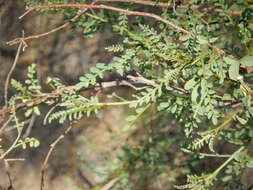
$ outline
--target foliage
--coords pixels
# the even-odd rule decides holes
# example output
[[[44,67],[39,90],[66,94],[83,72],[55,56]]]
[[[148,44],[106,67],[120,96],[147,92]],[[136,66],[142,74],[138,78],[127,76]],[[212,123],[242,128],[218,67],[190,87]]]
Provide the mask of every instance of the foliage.
[[[40,115],[38,104],[54,102],[61,109],[54,112],[48,112],[46,119],[50,122],[57,119],[61,124],[67,120],[72,121],[96,113],[105,106],[126,105],[133,109],[135,113],[128,116],[127,120],[128,126],[124,129],[129,129],[143,116],[149,118],[144,114],[150,110],[152,104],[163,117],[170,115],[179,123],[174,127],[179,135],[168,137],[158,133],[150,133],[139,144],[139,148],[129,145],[124,146],[121,161],[125,163],[123,169],[130,173],[134,170],[138,172],[154,172],[158,174],[164,173],[168,163],[167,148],[174,143],[180,145],[184,153],[188,155],[189,162],[193,157],[197,164],[208,157],[223,158],[219,162],[220,166],[209,171],[188,167],[186,185],[176,185],[176,189],[190,189],[195,190],[216,189],[216,184],[224,182],[228,184],[226,189],[234,189],[233,175],[238,177],[242,172],[244,168],[252,167],[252,157],[247,153],[247,149],[252,148],[253,131],[252,124],[253,109],[252,100],[252,76],[247,72],[253,64],[252,40],[253,34],[252,19],[253,11],[251,1],[232,1],[216,0],[212,1],[193,0],[189,1],[182,1],[183,5],[195,4],[196,6],[210,8],[211,12],[192,8],[182,8],[178,5],[167,8],[156,6],[145,7],[145,11],[151,13],[159,12],[164,18],[185,29],[189,33],[184,33],[161,21],[139,16],[129,16],[124,13],[102,9],[84,12],[73,24],[82,29],[85,37],[91,37],[93,33],[106,26],[110,26],[115,35],[121,36],[122,42],[105,48],[110,52],[115,54],[110,64],[99,63],[90,69],[90,72],[80,77],[80,81],[72,88],[70,88],[57,79],[51,78],[48,81],[54,92],[61,92],[55,97],[48,97],[42,92],[35,75],[35,64],[28,68],[28,78],[24,84],[13,79],[12,86],[17,90],[17,94],[10,99],[9,104],[14,106],[17,99],[25,102],[34,98],[44,96],[45,98],[35,104],[31,102],[27,105],[26,118],[34,113]],[[153,83],[148,83],[128,100],[123,97],[119,97],[120,101],[104,102],[97,96],[84,97],[79,93],[82,89],[93,87],[99,83],[107,72],[113,72],[123,77],[132,72],[136,76],[140,76]],[[79,12],[77,8],[41,9],[46,13],[50,11],[62,11],[68,20],[72,18]],[[143,10],[144,5],[135,5],[135,3],[116,3],[117,6],[127,10]],[[233,145],[238,149],[232,153],[225,150],[220,155],[215,143],[221,143],[224,147]],[[29,140],[19,140],[18,143],[24,147]],[[35,5],[40,2],[29,0],[26,5]],[[120,183],[127,186],[130,181],[125,179]],[[233,10],[242,12],[238,15],[233,15]],[[162,128],[166,128],[166,122],[161,122]],[[49,1],[54,4],[63,3],[56,1]],[[159,128],[159,124],[155,124],[154,128]],[[151,144],[148,139],[153,139]],[[198,170],[198,174],[192,172]],[[176,165],[172,167],[180,167]]]

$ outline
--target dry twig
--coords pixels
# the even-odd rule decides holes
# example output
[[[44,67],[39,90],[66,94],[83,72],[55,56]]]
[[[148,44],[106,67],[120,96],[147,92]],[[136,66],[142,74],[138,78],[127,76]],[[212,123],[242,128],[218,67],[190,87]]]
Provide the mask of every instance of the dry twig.
[[[116,7],[100,4],[101,5],[89,4],[56,4],[52,5],[39,5],[28,7],[28,9],[22,16],[27,14],[36,9],[55,8],[61,8],[74,7],[78,8],[82,7],[85,8],[104,9],[109,10],[126,13],[128,15],[133,15],[138,16],[149,17],[160,21],[166,24],[167,24],[178,31],[179,31],[185,34],[190,34],[191,32],[168,20],[156,14],[144,12],[127,10]],[[36,38],[43,36],[48,35],[48,33],[44,34],[42,34],[23,38],[23,40],[26,40]],[[221,54],[223,54],[226,52],[214,45],[210,45],[211,47]],[[20,39],[15,39],[9,42],[6,42],[10,45],[12,45],[17,43],[22,39],[18,38]],[[49,33],[53,33],[51,32],[49,31]],[[52,31],[55,32],[55,31],[56,30]]]
[[[14,190],[13,184],[10,172],[10,167],[8,161],[8,159],[4,159],[3,162],[4,160],[5,172],[7,176],[9,181],[9,185],[8,190]],[[4,150],[2,149],[0,149],[0,155],[3,156],[4,152]]]
[[[8,88],[10,79],[13,72],[15,68],[18,61],[19,57],[22,47],[25,48],[26,46],[25,42],[23,41],[25,40],[21,40],[20,39],[19,44],[15,58],[15,59],[11,68],[7,76],[5,83],[4,92],[5,106],[7,106],[8,100]]]
[[[53,5],[39,5],[28,7],[28,10],[24,13],[25,15],[36,9],[55,8],[63,8],[72,7],[81,8],[79,7],[98,9],[105,9],[119,12],[123,12],[129,15],[141,16],[153,18],[171,26],[173,28],[185,34],[189,34],[190,32],[177,25],[170,21],[165,19],[158,15],[151,13],[136,11],[132,11],[115,7],[106,5],[99,4],[101,5],[87,4],[55,4]]]
[[[44,181],[45,173],[47,167],[48,161],[55,147],[69,132],[72,128],[73,124],[74,123],[70,124],[68,128],[50,145],[50,148],[46,156],[42,166],[41,175],[41,181],[40,190],[43,190],[44,185]]]
[[[125,2],[139,4],[151,6],[155,6],[169,8],[174,8],[174,4],[173,6],[170,2],[158,2],[143,0],[98,0],[98,2]],[[180,9],[194,9],[202,11],[213,12],[223,13],[225,11],[223,10],[218,8],[208,7],[202,7],[198,5],[194,4],[190,4],[188,5],[180,5],[175,8]],[[242,12],[237,10],[232,10],[234,11],[229,11],[229,14],[235,16],[240,16]]]
[[[74,17],[63,24],[51,30],[44,33],[38,34],[36,35],[32,35],[27,37],[17,38],[8,42],[7,41],[7,45],[11,45],[10,46],[15,44],[20,43],[21,40],[24,41],[35,39],[36,39],[47,36],[51,34],[61,30],[71,25],[71,23],[75,22],[81,15],[87,11],[87,8],[86,8],[82,10],[80,9],[76,15]],[[28,14],[34,10],[35,9],[30,9],[27,11],[18,18],[21,19]],[[95,4],[97,2],[95,1],[91,4]]]

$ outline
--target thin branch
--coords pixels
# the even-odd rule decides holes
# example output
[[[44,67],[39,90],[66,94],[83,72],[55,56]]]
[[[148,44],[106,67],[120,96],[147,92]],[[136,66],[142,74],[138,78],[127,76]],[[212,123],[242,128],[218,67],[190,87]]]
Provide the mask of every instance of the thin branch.
[[[36,39],[47,36],[58,31],[63,29],[71,25],[71,23],[75,22],[81,15],[87,11],[87,8],[86,8],[82,10],[80,9],[74,17],[58,27],[55,28],[51,30],[44,33],[39,34],[21,38],[17,38],[13,40],[7,42],[6,44],[11,46],[15,44],[20,43],[21,40],[24,41],[35,39]],[[35,9],[30,9],[30,7],[28,11],[27,11],[18,18],[21,19],[26,15],[33,11]],[[97,2],[95,1],[91,4],[95,4]]]
[[[13,184],[10,172],[10,167],[7,159],[2,160],[4,161],[5,171],[6,174],[8,178],[9,184],[8,190],[14,190],[13,185]],[[0,153],[1,157],[3,156],[4,152],[4,150],[2,149],[0,149]]]
[[[2,134],[4,130],[8,125],[10,122],[14,117],[14,115],[12,115],[3,125],[0,129],[0,136]]]
[[[57,103],[56,105],[51,108],[50,109],[47,113],[43,121],[43,125],[46,125],[46,122],[48,118],[50,115],[58,105]]]
[[[82,173],[81,169],[77,168],[79,169],[76,170],[78,178],[87,186],[89,186],[90,189],[94,187],[94,186],[90,180]]]
[[[16,126],[16,128],[18,133],[14,141],[11,145],[5,152],[1,154],[0,159],[1,160],[5,160],[5,158],[15,147],[16,149],[16,146],[21,136],[23,128],[22,128],[19,129],[18,125],[18,121],[15,115],[14,116],[17,128]]]
[[[46,95],[43,95],[39,97],[34,98],[29,100],[24,103],[20,103],[16,105],[7,107],[0,110],[0,115],[5,115],[5,114],[17,109],[20,108],[24,107],[31,103],[37,103],[41,101],[43,101],[43,99],[54,98],[59,97],[59,94],[55,94],[54,92],[52,93],[50,93]]]
[[[5,161],[12,162],[21,161],[25,161],[25,159],[23,158],[9,158],[4,160],[7,160]]]
[[[8,102],[8,88],[10,79],[13,72],[15,68],[18,61],[21,50],[23,45],[23,41],[19,41],[19,44],[15,58],[15,59],[11,68],[7,76],[5,83],[4,92],[5,106],[7,106]]]
[[[17,104],[13,106],[6,107],[2,109],[0,109],[0,116],[23,107],[25,107],[29,104],[31,103],[36,104],[42,101],[46,100],[50,98],[59,98],[62,92],[61,90],[57,90],[49,93],[42,94],[41,96],[25,101],[27,102]],[[145,83],[143,79],[138,81],[137,79],[140,79],[140,77],[135,77],[133,76],[131,77],[136,79],[136,81],[133,82],[124,80],[119,81],[113,81],[98,83],[91,87],[85,88],[86,89],[82,89],[79,91],[92,90],[97,90],[106,88],[110,88],[120,86],[128,86],[133,88],[132,84],[133,85],[136,84],[140,84],[148,86],[151,83]],[[74,90],[75,88],[75,86],[67,86],[66,88],[70,90]],[[129,84],[131,83],[132,85],[130,86]],[[148,80],[147,78],[146,80]]]
[[[142,83],[152,85],[150,86],[155,86],[155,82],[152,80],[150,80],[144,77],[138,73],[136,74],[139,76],[135,77],[137,76],[128,75],[127,78],[135,82],[141,82]]]
[[[23,136],[23,138],[25,138],[29,136],[34,125],[36,119],[36,115],[34,112],[31,117],[31,119],[29,119],[29,124]]]
[[[98,0],[98,2],[119,2],[132,3],[145,5],[152,6],[156,6],[169,8],[172,7],[171,3],[169,2],[165,3],[167,2],[158,2],[143,0]]]
[[[132,15],[148,17],[153,18],[171,26],[173,28],[185,34],[189,34],[190,32],[181,27],[166,19],[165,19],[158,15],[151,13],[136,11],[132,11],[115,7],[106,5],[102,5],[84,4],[55,4],[53,5],[39,5],[28,7],[28,9],[26,12],[30,13],[32,9],[33,10],[37,9],[54,8],[61,8],[74,7],[78,8],[82,7],[86,8],[103,9],[126,13],[128,15]],[[26,14],[25,12],[24,14]]]
[[[40,38],[46,36],[50,34],[58,31],[70,25],[70,21],[66,22],[66,23],[62,25],[47,32],[41,34],[28,36],[28,37],[21,38],[17,38],[6,43],[6,44],[11,46],[17,44],[18,42],[19,44],[21,40],[26,41],[28,40]]]
[[[42,169],[41,172],[41,179],[40,190],[43,190],[44,185],[44,181],[45,173],[47,167],[48,161],[55,147],[69,132],[72,128],[73,124],[73,122],[54,142],[50,145],[50,148],[47,154],[43,163]]]
[[[151,6],[155,6],[168,8],[172,8],[175,6],[168,2],[158,2],[143,0],[98,0],[98,2],[125,2],[139,4]],[[180,5],[175,8],[180,9],[193,9],[210,12],[215,12],[222,13],[225,11],[223,10],[218,8],[202,7],[198,5],[194,4],[191,4],[187,5]],[[235,10],[227,12],[231,15],[236,16],[240,16],[242,12],[242,11]]]
[[[127,15],[131,15],[147,17],[153,18],[160,21],[185,34],[190,34],[191,32],[166,19],[158,15],[151,13],[136,11],[132,11],[115,7],[106,5],[99,4],[101,5],[89,4],[55,4],[53,5],[39,5],[28,7],[28,9],[22,16],[27,14],[36,9],[55,8],[61,8],[74,7],[78,8],[82,7],[86,8],[103,9],[109,10],[126,13]],[[27,40],[40,37],[47,35],[48,35],[48,33],[43,33],[45,34],[36,35],[27,37],[22,39],[18,38],[11,41],[7,42],[10,46],[11,45],[18,43],[21,40]],[[225,54],[225,51],[221,49],[214,45],[210,45],[211,47],[221,54]],[[57,28],[52,31],[53,32],[49,31],[49,34],[54,32],[59,30]],[[62,26],[66,27],[65,25],[65,24],[69,25],[70,24],[65,23],[64,25],[60,26],[60,30]]]
[[[106,185],[101,188],[101,190],[110,190],[111,188],[120,178],[115,178],[113,179],[106,184]]]

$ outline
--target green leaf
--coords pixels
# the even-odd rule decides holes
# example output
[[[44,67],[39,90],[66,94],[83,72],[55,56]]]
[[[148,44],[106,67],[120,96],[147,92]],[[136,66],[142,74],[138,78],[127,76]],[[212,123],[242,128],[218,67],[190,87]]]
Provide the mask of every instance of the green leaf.
[[[158,108],[159,108],[159,112],[161,110],[163,110],[169,107],[170,105],[170,103],[168,102],[164,102],[160,103],[160,104]]]
[[[199,43],[202,44],[208,44],[208,39],[204,36],[198,36],[197,38]]]
[[[39,116],[41,114],[39,109],[36,105],[36,108],[35,106],[33,110],[35,114]]]
[[[123,131],[128,131],[131,127],[131,125],[124,125],[122,128]]]
[[[253,56],[246,56],[240,59],[240,63],[244,65],[245,66],[252,67],[253,65]]]
[[[128,122],[132,121],[136,119],[136,115],[130,115],[126,118],[126,122],[127,120]]]
[[[239,73],[239,68],[240,64],[239,60],[236,59],[230,56],[227,56],[222,59],[226,62],[226,63],[230,65],[229,70],[229,77],[234,80],[238,80],[236,79],[240,76]]]
[[[238,116],[236,116],[236,119],[243,125],[245,125],[247,122],[248,121]]]
[[[230,176],[223,177],[222,180],[224,182],[226,182],[232,179],[232,176],[228,175]]]
[[[97,68],[95,67],[91,67],[93,68],[90,68],[90,72],[91,72],[95,74],[100,72],[101,71]]]
[[[202,79],[204,80],[201,80],[201,91],[200,92],[202,97],[200,98],[202,99],[206,97],[207,91],[207,84],[208,84],[206,80]]]
[[[33,113],[33,109],[31,109],[33,108],[29,109],[25,112],[25,116],[28,117]]]
[[[250,161],[246,163],[248,164],[245,164],[248,166],[246,167],[253,168],[253,160]]]
[[[187,41],[190,37],[190,35],[181,35],[179,38],[180,41]]]
[[[195,80],[195,78],[192,78],[192,79],[186,82],[184,86],[185,89],[188,90],[192,89],[197,83],[198,81]]]
[[[194,87],[192,92],[191,97],[192,102],[193,102],[197,103],[197,99],[199,94],[198,91],[199,85],[198,85]]]
[[[210,38],[209,41],[211,43],[213,43],[218,40],[218,37],[213,37],[215,38]]]
[[[238,63],[238,60],[230,56],[225,56],[227,57],[223,57],[223,59],[226,63],[230,65]]]
[[[136,113],[140,114],[141,113],[145,111],[147,109],[144,107],[140,107],[142,108],[137,108],[136,111]]]
[[[239,72],[239,66],[240,66],[239,62],[238,62],[231,64],[231,66],[229,68],[229,75],[230,79],[235,80],[239,79],[237,78],[240,77]]]

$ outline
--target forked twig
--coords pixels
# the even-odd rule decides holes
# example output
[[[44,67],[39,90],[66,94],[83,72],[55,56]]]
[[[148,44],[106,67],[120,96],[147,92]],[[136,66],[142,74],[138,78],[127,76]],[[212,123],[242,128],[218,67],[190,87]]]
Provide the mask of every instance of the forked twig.
[[[54,149],[59,142],[68,134],[71,129],[72,129],[73,125],[74,122],[72,122],[66,130],[50,145],[50,148],[47,154],[43,163],[41,173],[40,190],[43,190],[44,186],[44,183],[45,173],[49,159]]]
[[[14,190],[13,184],[10,172],[10,167],[7,159],[3,159],[5,168],[5,172],[8,178],[9,183],[8,190]],[[0,153],[1,157],[3,156],[4,152],[4,150],[2,149],[0,149]]]
[[[47,36],[51,34],[61,30],[71,25],[71,23],[75,22],[81,15],[87,11],[87,8],[86,8],[82,10],[80,9],[76,15],[74,17],[63,24],[51,30],[40,34],[28,36],[28,37],[17,38],[13,40],[7,42],[7,45],[11,45],[9,46],[19,43],[22,39],[22,41],[33,40],[31,39],[36,39]],[[28,11],[27,11],[18,18],[21,19],[28,14],[34,10],[35,9],[28,8]],[[95,1],[91,4],[94,4],[98,1]]]

